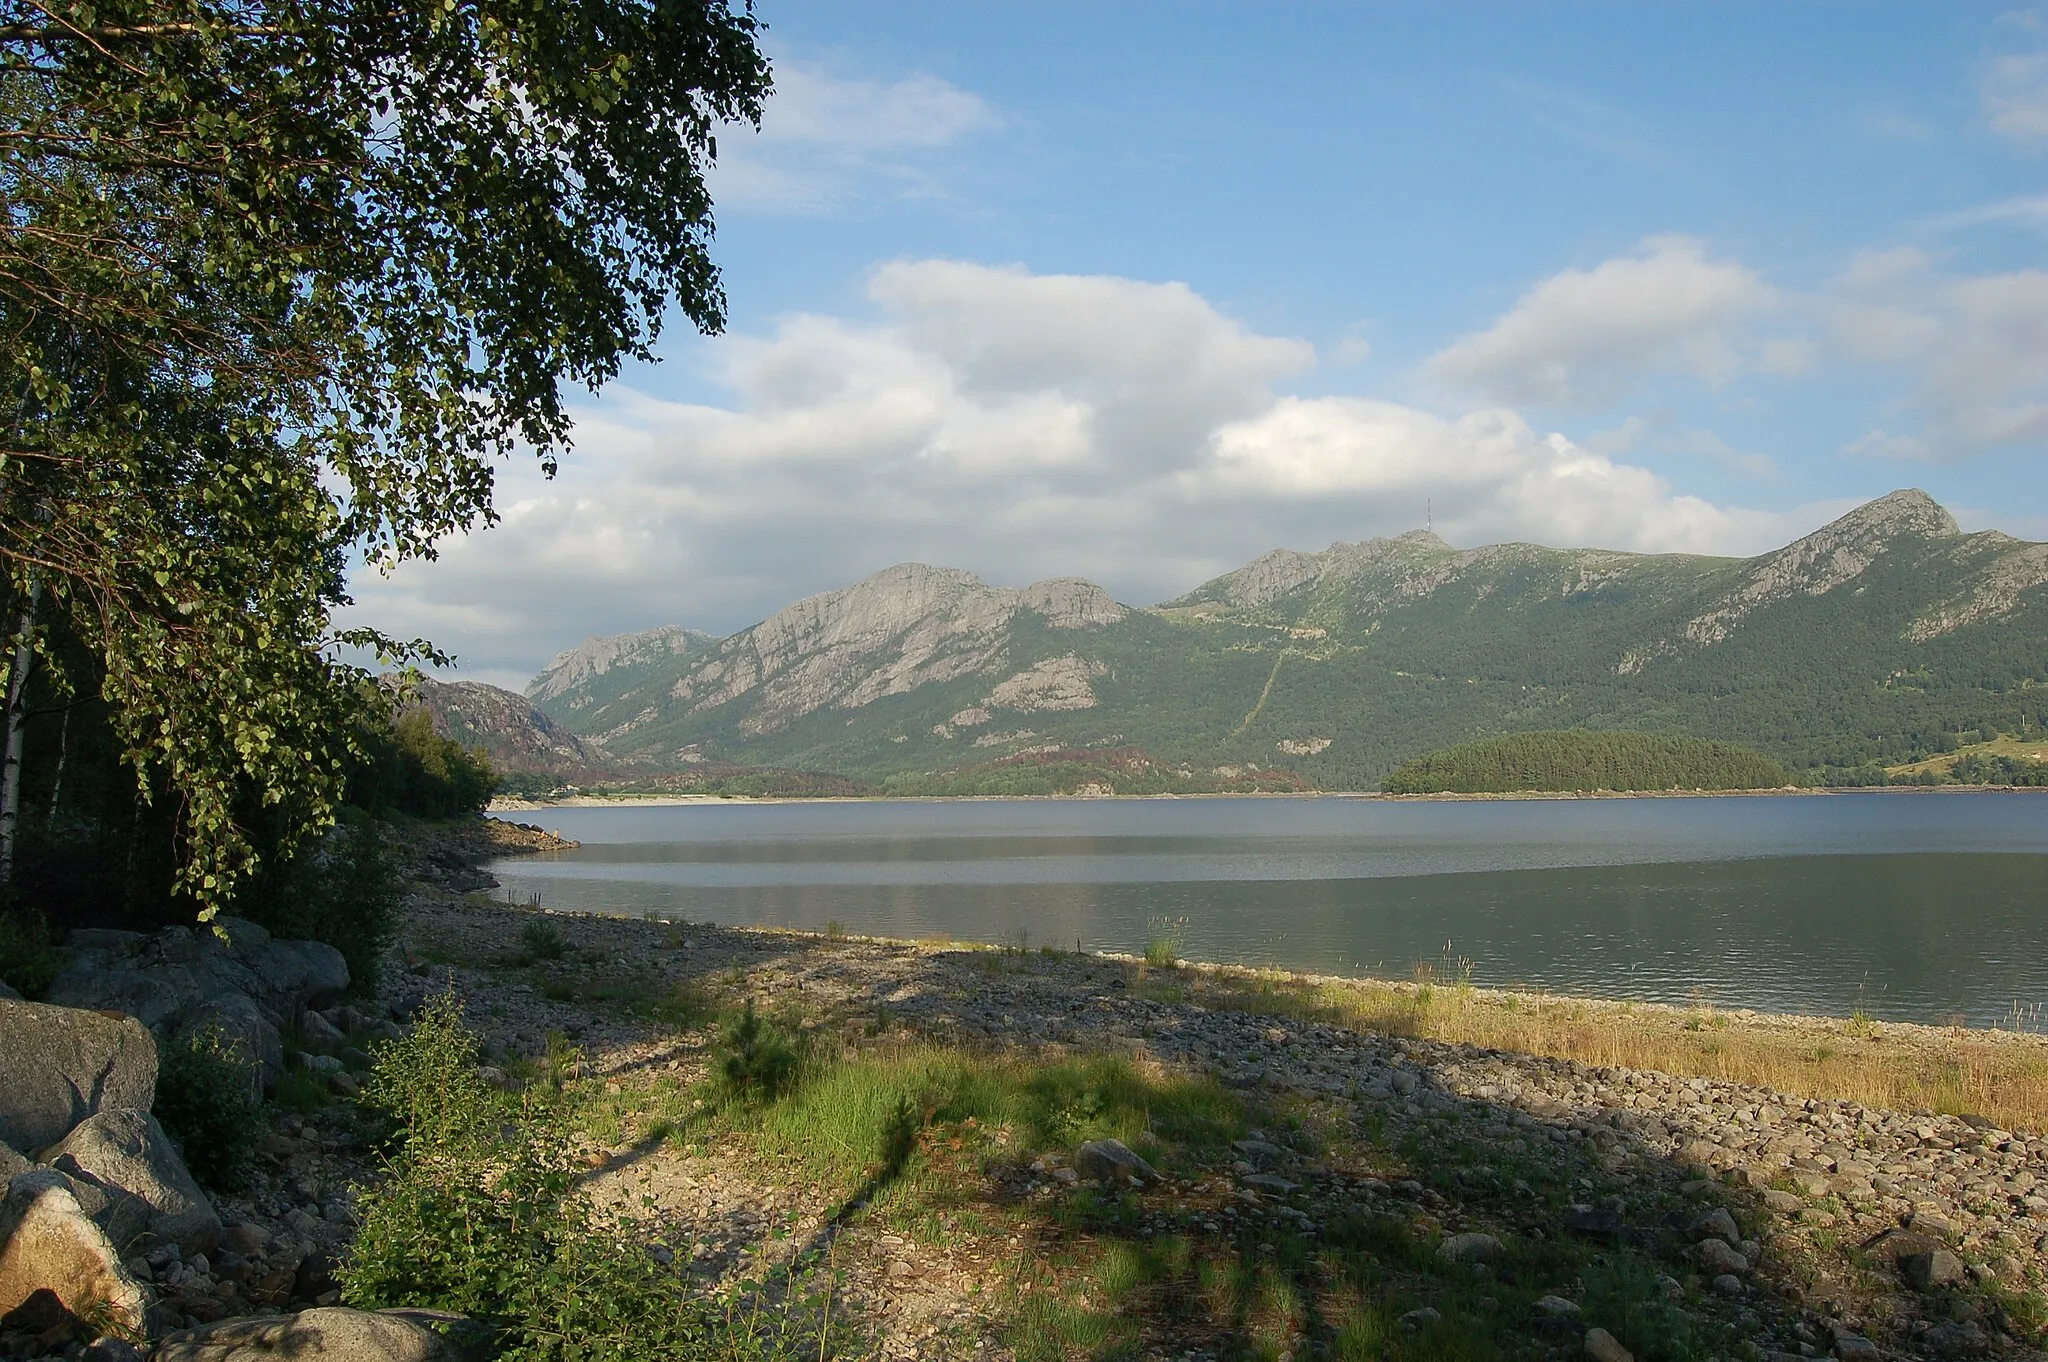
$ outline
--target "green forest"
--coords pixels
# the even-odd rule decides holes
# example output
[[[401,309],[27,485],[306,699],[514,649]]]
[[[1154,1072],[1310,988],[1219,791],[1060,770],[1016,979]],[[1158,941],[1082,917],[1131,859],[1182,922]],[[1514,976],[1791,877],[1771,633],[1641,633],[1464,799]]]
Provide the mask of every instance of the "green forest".
[[[1459,745],[1410,760],[1393,770],[1381,784],[1391,794],[1706,790],[1774,789],[1792,782],[1785,767],[1760,752],[1735,744],[1646,733],[1561,730],[1527,733]]]

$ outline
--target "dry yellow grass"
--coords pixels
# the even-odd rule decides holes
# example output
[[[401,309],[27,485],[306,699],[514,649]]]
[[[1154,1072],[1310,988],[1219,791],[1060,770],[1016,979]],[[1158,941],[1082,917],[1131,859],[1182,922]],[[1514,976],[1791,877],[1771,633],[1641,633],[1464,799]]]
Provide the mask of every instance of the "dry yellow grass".
[[[1803,1097],[1853,1101],[1874,1107],[1980,1115],[2007,1129],[2048,1130],[2048,1038],[2004,1032],[1811,1017],[1781,1017],[1499,992],[1462,986],[1322,979],[1253,971],[1205,971],[1197,990],[1203,1003],[1266,1010],[1369,1031],[1756,1085]]]

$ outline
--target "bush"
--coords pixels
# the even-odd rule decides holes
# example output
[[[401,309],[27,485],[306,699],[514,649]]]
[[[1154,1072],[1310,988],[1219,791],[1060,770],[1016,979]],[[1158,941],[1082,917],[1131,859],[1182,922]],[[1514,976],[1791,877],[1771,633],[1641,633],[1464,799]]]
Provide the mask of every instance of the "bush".
[[[795,1050],[775,1024],[759,1016],[751,998],[747,1000],[742,1013],[728,1024],[720,1038],[716,1073],[722,1097],[728,1102],[747,1105],[771,1102],[787,1091],[796,1077],[798,1061]]]
[[[267,1129],[257,1097],[256,1063],[215,1030],[210,1028],[162,1046],[153,1111],[166,1133],[176,1142],[196,1180],[215,1191],[234,1189],[246,1175],[253,1150]]]
[[[39,998],[59,972],[59,959],[50,942],[46,925],[38,918],[0,911],[0,980],[29,1000]]]
[[[543,920],[535,920],[525,925],[521,931],[521,941],[526,954],[536,960],[560,960],[567,951],[567,944],[553,924]]]
[[[282,938],[319,940],[338,949],[349,968],[352,992],[373,993],[384,952],[393,940],[404,885],[381,823],[361,811],[349,810],[327,835],[275,865],[266,866],[236,900],[233,911]]]
[[[365,1094],[396,1123],[397,1147],[382,1185],[360,1191],[361,1222],[350,1259],[341,1272],[344,1301],[363,1308],[422,1307],[454,1311],[481,1323],[495,1334],[494,1356],[525,1362],[703,1356],[711,1333],[705,1309],[686,1294],[684,1278],[632,1243],[631,1224],[601,1221],[582,1192],[561,1113],[538,1091],[515,1099],[493,1092],[476,1073],[477,1046],[451,994],[430,1001],[410,1035],[383,1048]]]

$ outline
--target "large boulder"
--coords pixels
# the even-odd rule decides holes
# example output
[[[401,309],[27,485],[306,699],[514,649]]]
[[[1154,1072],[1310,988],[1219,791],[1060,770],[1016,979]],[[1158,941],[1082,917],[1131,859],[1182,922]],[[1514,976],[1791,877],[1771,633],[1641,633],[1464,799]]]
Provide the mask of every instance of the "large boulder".
[[[168,927],[153,935],[106,931],[74,932],[69,939],[70,956],[66,966],[46,991],[46,1000],[70,1006],[124,1011],[151,1026],[173,1026],[186,1014],[222,996],[236,993],[253,1001],[275,1025],[293,1021],[302,1005],[321,1006],[338,999],[348,988],[349,972],[338,950],[319,942],[274,940],[260,925],[223,917],[210,928]]]
[[[36,1151],[64,1137],[77,1124],[101,1109],[117,1107],[147,1110],[153,1102],[158,1062],[155,1042],[149,1031],[135,1020],[45,1004],[0,999],[0,1142],[22,1152]]]
[[[139,1337],[146,1332],[150,1298],[145,1288],[127,1270],[103,1230],[89,1218],[72,1195],[62,1175],[43,1169],[15,1175],[0,1206],[0,1313],[9,1312],[40,1290],[50,1290],[73,1314],[86,1317],[110,1331]]]
[[[95,1113],[42,1155],[42,1162],[77,1179],[92,1183],[104,1192],[110,1204],[100,1222],[120,1251],[129,1255],[163,1243],[177,1243],[186,1256],[211,1251],[221,1234],[221,1221],[195,1182],[178,1152],[153,1115],[132,1109],[109,1109]]]
[[[292,1315],[233,1319],[166,1337],[153,1354],[154,1362],[439,1362],[455,1353],[438,1329],[460,1328],[462,1317],[421,1310],[362,1311],[343,1307],[323,1307]]]
[[[67,964],[45,993],[48,1002],[77,1008],[125,1013],[161,1034],[181,1040],[212,1029],[260,1070],[260,1080],[267,1090],[283,1072],[281,1028],[299,1019],[306,1008],[326,1005],[342,997],[350,982],[346,963],[337,949],[319,942],[274,940],[262,926],[224,917],[208,928],[168,927],[152,935],[106,930],[80,930],[70,934]]]

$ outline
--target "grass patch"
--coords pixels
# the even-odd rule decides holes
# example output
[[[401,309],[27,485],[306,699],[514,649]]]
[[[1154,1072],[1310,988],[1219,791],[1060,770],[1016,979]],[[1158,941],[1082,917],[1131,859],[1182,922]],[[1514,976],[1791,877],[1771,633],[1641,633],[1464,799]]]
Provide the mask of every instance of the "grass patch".
[[[1142,1070],[1127,1060],[1108,1058],[1077,1059],[1048,1064],[977,1055],[941,1045],[914,1043],[823,1061],[812,1059],[791,1091],[753,1110],[728,1111],[723,1118],[751,1139],[759,1154],[847,1197],[893,1166],[881,1204],[906,1207],[930,1197],[935,1205],[957,1202],[995,1162],[1025,1163],[1038,1151],[1069,1151],[1089,1139],[1118,1138],[1165,1170],[1199,1167],[1217,1158],[1246,1125],[1238,1099],[1212,1081]]]
[[[1205,975],[1198,1002],[1392,1034],[1755,1085],[1805,1097],[1852,1101],[1881,1108],[1981,1115],[2008,1129],[2048,1127],[2048,1046],[1959,1029],[1903,1031],[1860,1016],[1836,1023],[1819,1038],[1810,1025],[1773,1024],[1766,1018],[1734,1024],[1723,1014],[1568,1000],[1512,998],[1485,990],[1369,981],[1304,981],[1285,976]]]

